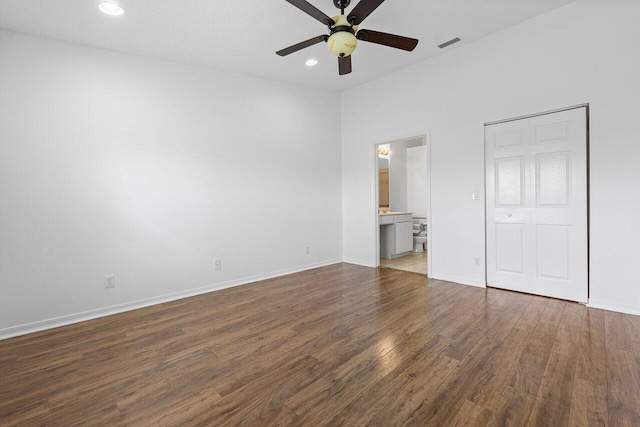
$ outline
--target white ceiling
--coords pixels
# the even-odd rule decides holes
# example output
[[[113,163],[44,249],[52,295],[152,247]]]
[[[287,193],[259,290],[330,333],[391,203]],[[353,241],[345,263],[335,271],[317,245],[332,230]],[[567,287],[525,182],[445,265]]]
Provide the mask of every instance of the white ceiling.
[[[326,34],[325,26],[283,0],[117,0],[127,12],[119,17],[110,17],[97,10],[98,0],[0,0],[0,28],[108,49],[205,66],[223,70],[340,91],[360,84],[436,55],[571,2],[575,0],[387,0],[363,22],[362,28],[419,38],[420,42],[412,53],[369,43],[361,42],[353,56],[353,73],[338,77],[337,60],[328,51],[324,42],[285,57],[276,56],[276,51],[317,35]],[[308,0],[315,6],[331,17],[340,13],[331,0]],[[458,36],[463,40],[443,51],[437,45]],[[320,63],[312,69],[303,64],[310,57],[316,58]],[[358,3],[353,0],[346,13]]]

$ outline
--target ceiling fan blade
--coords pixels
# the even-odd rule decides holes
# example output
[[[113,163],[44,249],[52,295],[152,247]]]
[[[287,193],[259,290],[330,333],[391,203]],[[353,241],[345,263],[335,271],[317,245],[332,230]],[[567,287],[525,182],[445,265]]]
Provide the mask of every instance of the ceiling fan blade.
[[[339,73],[339,75],[343,75],[351,73],[352,69],[351,55],[344,57],[338,57]]]
[[[280,56],[285,56],[298,51],[305,48],[327,40],[327,35],[321,35],[299,43],[286,48],[276,52]]]
[[[356,37],[360,40],[383,45],[408,51],[412,51],[418,44],[418,40],[402,36],[369,30],[361,30],[357,32]]]
[[[334,25],[335,23],[332,19],[314,6],[309,3],[305,0],[285,0],[288,2],[322,23],[326,25]]]
[[[348,16],[347,20],[354,25],[358,25],[368,16],[384,2],[384,0],[361,0],[351,12]]]

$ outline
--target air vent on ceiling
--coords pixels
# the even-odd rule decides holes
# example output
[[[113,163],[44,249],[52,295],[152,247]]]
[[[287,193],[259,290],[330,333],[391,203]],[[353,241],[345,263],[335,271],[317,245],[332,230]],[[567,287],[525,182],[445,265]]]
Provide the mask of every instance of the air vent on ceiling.
[[[461,39],[457,37],[455,38],[450,40],[439,45],[437,46],[442,49],[460,41]]]

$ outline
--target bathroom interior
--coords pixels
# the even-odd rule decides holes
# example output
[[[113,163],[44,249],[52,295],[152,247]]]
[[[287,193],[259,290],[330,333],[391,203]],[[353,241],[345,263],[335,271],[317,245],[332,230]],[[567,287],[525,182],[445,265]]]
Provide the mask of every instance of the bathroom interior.
[[[429,201],[427,149],[425,138],[421,137],[377,145],[379,199],[378,214],[380,267],[397,269],[427,275],[427,246]]]

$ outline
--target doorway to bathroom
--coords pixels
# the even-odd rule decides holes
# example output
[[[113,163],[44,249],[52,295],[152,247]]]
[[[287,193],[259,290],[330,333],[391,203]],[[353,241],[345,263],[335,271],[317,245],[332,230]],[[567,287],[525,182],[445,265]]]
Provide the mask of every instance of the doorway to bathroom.
[[[431,259],[430,218],[430,158],[427,134],[419,136],[389,141],[375,145],[376,240],[377,244],[377,258],[379,267],[397,269],[427,275],[430,270]]]

